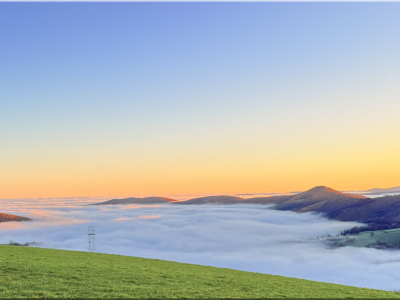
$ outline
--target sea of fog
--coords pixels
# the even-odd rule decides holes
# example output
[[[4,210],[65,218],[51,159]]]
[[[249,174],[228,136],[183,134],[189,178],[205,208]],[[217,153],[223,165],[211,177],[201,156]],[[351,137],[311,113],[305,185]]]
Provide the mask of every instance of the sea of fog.
[[[153,258],[264,273],[371,288],[400,291],[400,251],[395,251],[347,247],[329,249],[323,243],[316,240],[316,236],[336,234],[343,230],[360,224],[355,223],[332,221],[311,213],[298,214],[293,212],[272,210],[264,205],[177,205],[171,204],[151,205],[99,206],[84,206],[88,203],[105,200],[89,198],[62,198],[57,199],[38,199],[0,200],[1,212],[25,216],[36,219],[32,222],[8,222],[0,223],[0,243],[7,243],[11,240],[21,243],[33,241],[45,243],[45,247],[70,250],[87,251],[87,231],[89,224],[96,227],[96,252]]]

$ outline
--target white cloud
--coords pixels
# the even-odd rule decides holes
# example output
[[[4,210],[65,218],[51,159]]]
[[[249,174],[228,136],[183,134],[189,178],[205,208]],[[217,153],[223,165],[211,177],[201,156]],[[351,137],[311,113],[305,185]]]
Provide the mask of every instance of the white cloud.
[[[272,274],[372,288],[392,290],[400,290],[400,275],[398,271],[400,264],[400,251],[388,251],[372,249],[347,247],[336,249],[328,249],[322,244],[309,238],[329,234],[336,234],[343,230],[357,224],[331,221],[313,214],[301,214],[271,210],[261,205],[233,205],[227,206],[217,205],[183,206],[170,204],[149,206],[80,206],[73,202],[62,201],[63,207],[55,205],[45,205],[42,200],[39,204],[27,203],[22,207],[16,203],[10,206],[16,214],[19,210],[24,210],[24,215],[36,217],[37,221],[17,223],[13,222],[0,224],[0,243],[6,243],[11,239],[18,242],[37,241],[46,243],[51,247],[73,250],[87,250],[87,225],[94,225],[96,229],[96,251],[101,252],[162,259]]]

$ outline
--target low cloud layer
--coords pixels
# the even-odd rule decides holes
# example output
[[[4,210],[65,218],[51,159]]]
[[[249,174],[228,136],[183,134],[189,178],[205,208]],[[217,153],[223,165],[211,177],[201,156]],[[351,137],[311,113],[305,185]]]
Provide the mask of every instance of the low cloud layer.
[[[218,205],[184,206],[167,204],[142,206],[138,205],[101,207],[95,206],[82,206],[85,202],[63,200],[61,205],[55,200],[38,199],[18,203],[14,201],[0,204],[7,208],[7,212],[34,218],[33,222],[16,222],[0,223],[0,243],[7,243],[12,240],[22,243],[31,241],[44,242],[49,247],[72,250],[87,251],[87,227],[93,224],[96,228],[96,251],[106,253],[154,258],[228,268],[364,287],[391,290],[400,290],[400,251],[393,251],[347,247],[336,249],[329,249],[312,237],[336,233],[358,224],[331,221],[313,214],[303,214],[270,210],[264,205]]]

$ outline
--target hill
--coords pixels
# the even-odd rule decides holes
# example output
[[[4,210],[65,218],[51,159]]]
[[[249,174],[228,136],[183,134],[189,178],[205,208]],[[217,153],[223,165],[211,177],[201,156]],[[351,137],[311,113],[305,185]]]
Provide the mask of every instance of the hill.
[[[113,199],[103,202],[91,204],[88,205],[115,205],[134,204],[156,204],[165,203],[176,202],[176,200],[164,197],[150,197],[140,198],[130,197],[132,198],[117,199]]]
[[[289,210],[299,212],[317,212],[328,218],[343,221],[354,221],[367,224],[365,227],[356,227],[350,230],[345,231],[345,233],[355,233],[368,230],[379,230],[400,228],[400,196],[389,196],[373,198],[342,193],[326,187],[316,187],[308,191],[298,194],[272,208],[279,210]]]
[[[283,203],[290,200],[292,197],[292,195],[285,195],[281,196],[277,196],[263,197],[259,197],[244,199],[240,202],[243,204],[276,204]]]
[[[350,198],[363,199],[368,198],[366,197],[361,195],[357,195],[340,192],[331,188],[323,186],[317,186],[309,190],[293,195],[290,201],[293,201],[305,199],[323,200],[342,199],[346,199]]]
[[[324,186],[318,186],[309,190],[292,196],[284,202],[276,206],[275,209],[282,210],[289,210],[301,212],[318,212],[325,213],[330,212],[333,210],[341,209],[351,204],[356,203],[363,202],[367,197],[358,195],[346,194]]]
[[[5,298],[148,298],[156,299],[178,298],[320,298],[400,298],[399,293],[310,281],[306,280],[219,268],[151,259],[106,254],[2,245],[0,249],[0,261],[5,262],[0,269],[0,297]]]
[[[304,206],[308,206],[311,204],[315,204],[320,202],[329,200],[333,202],[345,202],[351,199],[366,199],[366,196],[355,195],[342,193],[326,187],[320,186],[310,189],[310,190],[293,195],[274,196],[266,197],[259,197],[244,199],[239,197],[229,196],[210,196],[197,198],[184,201],[175,202],[178,204],[198,204],[196,205],[203,204],[279,204],[292,202],[296,202],[296,204],[292,203],[288,209],[292,210],[298,204],[298,200],[307,200],[307,203],[304,203]]]
[[[365,196],[355,195],[339,192],[330,188],[322,186],[317,186],[307,191],[292,195],[288,195],[267,197],[260,197],[245,199],[240,203],[253,204],[283,204],[285,205],[275,207],[277,208],[275,209],[300,211],[303,208],[315,204],[327,201],[331,201],[331,203],[346,202],[353,199],[365,199]]]
[[[235,204],[239,203],[244,199],[239,197],[220,195],[222,196],[209,196],[196,198],[184,201],[180,201],[175,203],[176,204],[182,204],[187,205],[194,204],[198,205],[203,204]]]
[[[15,215],[10,214],[0,213],[0,222],[18,221],[31,221],[32,219]]]

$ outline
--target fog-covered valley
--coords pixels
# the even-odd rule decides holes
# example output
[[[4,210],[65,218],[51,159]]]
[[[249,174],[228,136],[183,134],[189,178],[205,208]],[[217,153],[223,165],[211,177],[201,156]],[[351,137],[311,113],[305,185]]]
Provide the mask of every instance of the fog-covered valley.
[[[102,199],[74,198],[66,199],[35,199],[15,201],[9,200],[0,200],[3,211],[29,217],[35,220],[28,222],[8,222],[0,223],[0,243],[7,243],[11,240],[22,243],[33,241],[45,243],[45,247],[83,251],[87,251],[87,229],[90,224],[96,226],[96,252],[146,257],[272,274],[379,289],[400,290],[398,269],[400,265],[400,251],[386,251],[374,249],[346,247],[331,249],[314,237],[329,234],[335,235],[343,230],[361,224],[328,220],[316,214],[271,210],[265,205],[223,205],[180,206],[170,204],[146,205],[83,206]]]

